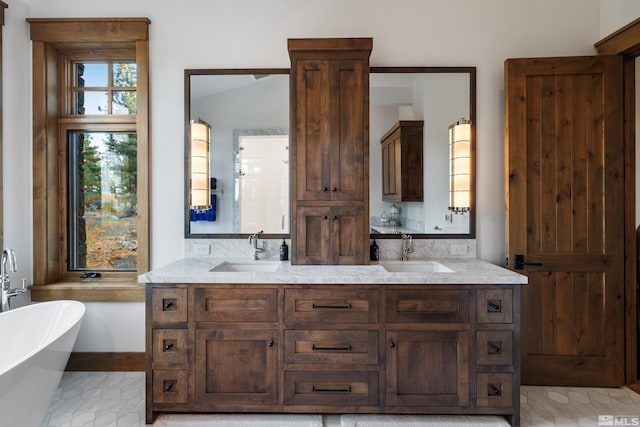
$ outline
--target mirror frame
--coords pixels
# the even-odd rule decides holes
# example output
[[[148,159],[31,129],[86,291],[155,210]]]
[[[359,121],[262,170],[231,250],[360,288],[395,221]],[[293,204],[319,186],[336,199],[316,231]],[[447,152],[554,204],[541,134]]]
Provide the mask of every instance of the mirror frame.
[[[471,186],[472,190],[470,198],[469,225],[469,233],[451,234],[436,234],[432,233],[412,234],[412,238],[425,239],[474,239],[476,235],[476,131],[477,124],[476,103],[476,67],[370,67],[369,72],[374,73],[468,73],[470,94],[469,105],[471,128]],[[190,110],[190,77],[200,75],[264,74],[290,74],[290,68],[231,68],[229,69],[184,69],[184,76],[184,204],[184,226],[185,238],[198,239],[226,238],[231,239],[248,238],[249,234],[245,233],[208,233],[194,234],[190,232],[190,208],[188,204],[189,196],[188,178],[189,174],[189,132]],[[378,239],[399,239],[401,234],[390,234],[374,233],[368,237]],[[263,234],[264,239],[275,239],[290,238],[290,233],[285,234]]]
[[[469,233],[450,234],[438,233],[411,233],[412,238],[425,239],[474,239],[476,236],[476,131],[477,124],[476,105],[476,67],[452,67],[370,67],[369,73],[449,73],[469,73],[469,110],[471,125],[471,186],[469,218]],[[370,239],[399,239],[401,234],[390,234],[376,233],[370,235]]]
[[[189,187],[188,182],[190,162],[189,155],[189,134],[190,112],[190,77],[201,75],[268,74],[290,74],[290,68],[246,68],[240,69],[234,68],[232,69],[185,69],[184,74],[184,109],[185,113],[184,128],[184,139],[185,143],[184,148],[184,206],[185,210],[184,217],[184,222],[185,238],[200,239],[223,238],[234,239],[247,238],[251,235],[248,233],[205,233],[193,234],[190,230],[190,207],[188,203],[189,199]],[[260,237],[266,239],[290,239],[290,234],[265,234]]]

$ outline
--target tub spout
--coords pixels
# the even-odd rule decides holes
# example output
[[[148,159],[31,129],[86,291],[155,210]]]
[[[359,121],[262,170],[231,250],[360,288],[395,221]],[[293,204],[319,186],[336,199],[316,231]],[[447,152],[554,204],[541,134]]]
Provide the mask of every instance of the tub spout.
[[[2,252],[0,260],[0,283],[1,303],[0,312],[9,311],[9,298],[18,294],[16,289],[12,290],[10,288],[10,283],[9,272],[16,272],[17,270],[15,254],[13,248],[5,248]],[[24,293],[21,289],[19,293]]]

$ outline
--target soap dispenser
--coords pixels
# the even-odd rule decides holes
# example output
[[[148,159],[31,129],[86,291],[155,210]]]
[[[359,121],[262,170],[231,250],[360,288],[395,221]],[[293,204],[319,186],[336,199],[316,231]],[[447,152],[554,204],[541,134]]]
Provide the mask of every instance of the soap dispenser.
[[[373,261],[378,261],[379,259],[379,248],[374,238],[373,241],[370,247],[370,260]]]
[[[288,247],[285,240],[284,238],[280,247],[280,261],[284,261],[288,260]]]

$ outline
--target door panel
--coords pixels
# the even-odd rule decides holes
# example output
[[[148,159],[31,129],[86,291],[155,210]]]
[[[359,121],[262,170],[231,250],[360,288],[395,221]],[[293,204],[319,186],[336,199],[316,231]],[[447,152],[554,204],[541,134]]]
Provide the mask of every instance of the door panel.
[[[331,62],[330,68],[331,76],[330,80],[332,97],[331,101],[331,123],[335,125],[331,126],[331,163],[332,167],[331,184],[331,200],[350,201],[364,201],[364,155],[365,151],[364,134],[364,97],[363,93],[364,65],[364,60],[336,60]]]
[[[297,138],[296,145],[298,152],[297,157],[303,162],[304,167],[296,167],[297,181],[297,200],[328,200],[330,196],[327,187],[330,177],[329,163],[330,159],[330,138],[328,125],[329,109],[329,90],[319,90],[319,88],[328,88],[328,62],[317,60],[302,60],[297,62],[296,83],[298,90],[298,98],[296,102]]]
[[[522,288],[522,384],[594,386],[611,386],[624,384],[624,244],[622,88],[622,60],[616,56],[506,60],[505,108],[507,179],[506,185],[507,227],[507,260],[514,260],[516,254],[523,255],[523,273],[529,277],[529,285]]]

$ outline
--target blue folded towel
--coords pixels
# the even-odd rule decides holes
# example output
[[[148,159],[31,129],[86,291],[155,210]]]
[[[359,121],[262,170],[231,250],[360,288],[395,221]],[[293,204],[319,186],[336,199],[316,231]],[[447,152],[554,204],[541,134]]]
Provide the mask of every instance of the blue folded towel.
[[[190,209],[190,221],[216,221],[216,205],[217,197],[215,194],[211,194],[211,209],[201,210]]]

